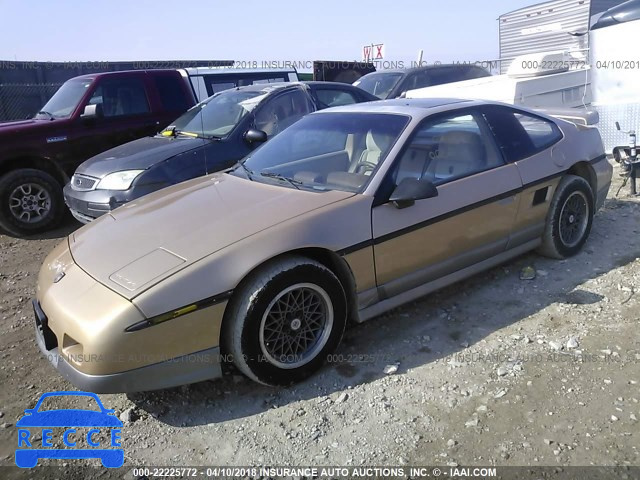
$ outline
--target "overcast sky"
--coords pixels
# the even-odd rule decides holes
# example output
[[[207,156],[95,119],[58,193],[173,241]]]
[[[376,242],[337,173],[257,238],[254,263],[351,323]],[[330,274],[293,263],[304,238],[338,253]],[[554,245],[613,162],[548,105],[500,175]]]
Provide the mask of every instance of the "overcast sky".
[[[0,0],[0,60],[39,61],[96,61],[180,59],[199,60],[230,59],[247,62],[256,61],[361,60],[363,44],[384,43],[388,60],[415,60],[420,49],[424,50],[424,59],[429,61],[486,60],[498,58],[498,15],[539,2],[535,0],[369,0],[365,1],[331,0],[307,1],[299,0],[245,1],[186,0],[176,1],[154,0],[30,0],[24,1]]]

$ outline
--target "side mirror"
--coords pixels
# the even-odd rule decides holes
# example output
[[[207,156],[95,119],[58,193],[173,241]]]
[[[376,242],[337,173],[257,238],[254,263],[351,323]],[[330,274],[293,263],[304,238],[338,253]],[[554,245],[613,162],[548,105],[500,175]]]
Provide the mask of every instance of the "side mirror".
[[[414,205],[415,201],[425,199],[436,197],[438,193],[437,189],[431,181],[427,180],[420,180],[413,178],[404,178],[395,189],[388,200],[393,203],[396,208],[401,209]]]
[[[84,113],[81,114],[81,118],[84,120],[88,120],[92,119],[101,118],[103,115],[102,104],[93,104],[85,106]]]
[[[263,143],[267,141],[268,137],[264,131],[252,128],[247,131],[244,135],[244,139],[249,143]]]

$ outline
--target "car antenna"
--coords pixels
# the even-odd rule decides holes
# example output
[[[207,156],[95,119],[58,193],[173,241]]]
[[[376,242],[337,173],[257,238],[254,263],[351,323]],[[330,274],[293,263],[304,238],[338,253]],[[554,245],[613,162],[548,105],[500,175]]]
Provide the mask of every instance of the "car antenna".
[[[207,147],[206,149],[206,145],[203,149],[204,161],[205,171],[205,175],[208,175]],[[203,112],[201,107],[199,113],[201,121],[202,140],[204,141],[204,129]],[[201,82],[198,82],[198,101],[201,97],[200,94]],[[199,76],[203,84],[204,82],[204,76]],[[197,70],[199,74],[199,67],[196,67]]]

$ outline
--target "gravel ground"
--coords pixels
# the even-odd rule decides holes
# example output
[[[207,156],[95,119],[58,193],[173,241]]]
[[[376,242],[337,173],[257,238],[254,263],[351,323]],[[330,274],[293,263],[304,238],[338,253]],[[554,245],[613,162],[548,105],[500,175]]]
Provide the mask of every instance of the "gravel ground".
[[[332,362],[304,384],[280,390],[257,385],[239,375],[171,390],[133,395],[100,395],[104,404],[124,419],[123,438],[126,465],[426,465],[567,466],[640,465],[640,338],[637,331],[640,300],[640,201],[624,193],[614,198],[620,180],[615,169],[615,183],[604,208],[596,215],[590,239],[580,255],[561,262],[530,254],[351,329]],[[41,356],[35,343],[31,305],[38,269],[48,251],[78,225],[69,221],[66,227],[45,238],[22,240],[0,235],[0,383],[0,465],[12,465],[17,439],[15,424],[25,408],[31,408],[44,391],[73,389]],[[525,267],[536,269],[535,280],[520,279]]]

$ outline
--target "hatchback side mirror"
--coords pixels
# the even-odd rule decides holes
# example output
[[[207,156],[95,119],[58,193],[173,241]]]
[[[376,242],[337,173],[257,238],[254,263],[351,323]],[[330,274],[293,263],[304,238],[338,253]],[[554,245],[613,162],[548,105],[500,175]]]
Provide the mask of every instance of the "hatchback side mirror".
[[[86,105],[81,117],[84,120],[89,120],[99,118],[103,116],[102,104],[93,104],[89,105]]]
[[[402,209],[414,205],[415,201],[425,199],[436,197],[438,193],[437,189],[431,181],[423,179],[405,178],[400,183],[395,189],[388,200],[397,208]]]
[[[268,137],[264,131],[252,128],[247,131],[244,135],[244,139],[249,143],[263,143],[267,141]]]

